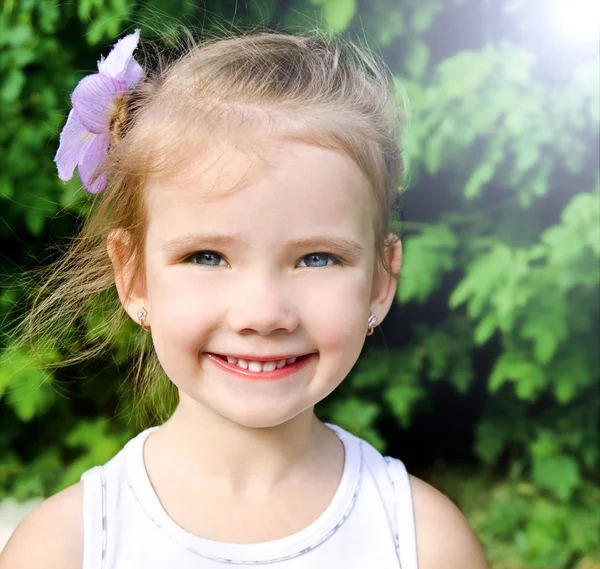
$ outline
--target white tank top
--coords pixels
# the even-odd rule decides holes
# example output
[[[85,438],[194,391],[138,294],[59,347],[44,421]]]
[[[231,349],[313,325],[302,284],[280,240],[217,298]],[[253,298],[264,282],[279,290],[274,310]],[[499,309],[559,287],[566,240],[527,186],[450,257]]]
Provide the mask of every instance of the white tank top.
[[[93,468],[83,475],[84,562],[83,569],[223,569],[227,567],[251,567],[267,565],[266,569],[417,569],[417,557],[413,507],[408,475],[402,461],[383,456],[371,445],[334,425],[329,424],[345,447],[345,462],[341,481],[332,501],[323,514],[306,528],[290,536],[272,541],[252,544],[225,543],[204,539],[188,532],[174,522],[165,511],[152,487],[143,462],[143,444],[152,429],[144,431],[128,442],[116,456],[103,466]]]

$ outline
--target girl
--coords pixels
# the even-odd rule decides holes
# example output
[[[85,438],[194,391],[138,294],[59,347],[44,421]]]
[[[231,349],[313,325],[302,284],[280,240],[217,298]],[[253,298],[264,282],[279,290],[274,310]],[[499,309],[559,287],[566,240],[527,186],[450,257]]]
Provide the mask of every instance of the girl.
[[[64,310],[81,307],[114,284],[124,311],[151,336],[154,353],[179,395],[176,411],[162,426],[143,431],[109,462],[84,474],[81,482],[48,499],[19,526],[1,556],[1,569],[196,569],[268,565],[278,569],[483,569],[486,565],[478,543],[454,504],[429,485],[407,474],[401,460],[381,456],[373,447],[338,427],[319,422],[312,409],[344,380],[358,357],[366,336],[383,320],[393,300],[401,261],[401,244],[387,229],[401,173],[397,109],[385,68],[353,46],[316,37],[258,34],[213,41],[194,48],[172,64],[150,74],[133,59],[139,32],[124,37],[99,65],[99,72],[82,80],[72,95],[73,108],[62,133],[56,160],[60,178],[69,180],[75,167],[86,190],[102,194],[98,210],[56,274],[60,286],[34,310],[31,321],[55,326]],[[142,372],[153,373],[154,367],[146,362]]]

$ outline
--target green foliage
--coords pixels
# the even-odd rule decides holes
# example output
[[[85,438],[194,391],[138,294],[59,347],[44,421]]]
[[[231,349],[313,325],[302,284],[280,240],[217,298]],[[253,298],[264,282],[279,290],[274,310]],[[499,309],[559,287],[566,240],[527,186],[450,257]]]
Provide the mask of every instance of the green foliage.
[[[425,396],[424,387],[418,384],[419,374],[424,364],[424,354],[399,353],[380,350],[373,350],[364,354],[353,373],[350,393],[345,393],[345,398],[339,401],[334,399],[329,409],[327,404],[322,405],[325,415],[341,426],[365,438],[383,452],[387,446],[375,428],[375,422],[384,407],[387,412],[391,412],[401,425],[409,426],[416,406]],[[378,404],[373,403],[372,391],[375,387],[379,396],[375,399]]]
[[[74,429],[68,433],[65,439],[66,446],[70,449],[75,449],[79,450],[77,458],[70,462],[59,483],[59,487],[65,487],[76,482],[84,471],[96,465],[103,464],[116,454],[134,433],[132,429],[125,429],[115,432],[111,427],[111,421],[105,417],[100,417],[92,420],[83,420],[77,423]]]
[[[366,439],[377,448],[383,451],[385,447],[385,442],[374,427],[374,423],[381,411],[378,405],[372,402],[366,402],[355,397],[350,397],[335,402],[328,414],[331,422],[351,431],[361,437]]]
[[[276,7],[276,0],[256,0],[249,5],[250,11],[250,15],[253,20],[263,23],[266,25],[272,20]]]
[[[113,38],[119,35],[122,23],[128,15],[129,7],[133,3],[128,0],[79,0],[77,12],[79,19],[83,22],[89,22],[87,39],[90,44],[94,45],[104,38]]]
[[[458,240],[451,228],[443,224],[433,224],[422,228],[421,232],[409,239],[404,247],[403,258],[404,269],[401,275],[401,285],[398,292],[398,297],[401,302],[406,302],[413,299],[422,303],[426,302],[430,295],[439,288],[444,273],[453,269],[455,265],[454,252],[458,245]]]
[[[515,476],[502,483],[478,480],[448,482],[449,487],[457,486],[457,500],[470,505],[464,509],[467,518],[482,540],[491,567],[508,567],[516,569],[559,569],[573,566],[573,560],[593,556],[598,561],[600,552],[597,535],[600,531],[600,517],[597,512],[600,495],[597,487],[589,483],[580,484],[577,499],[570,503],[552,500],[537,491],[535,486]],[[479,484],[479,503],[474,503],[473,497],[467,498],[465,494],[473,491],[473,486]],[[440,479],[441,486],[446,482]]]
[[[420,173],[444,178],[446,188],[460,204],[455,211],[442,213],[436,223],[406,223],[411,232],[405,240],[405,260],[398,293],[399,302],[428,302],[450,275],[463,274],[447,295],[449,310],[468,319],[472,332],[465,328],[466,342],[451,342],[458,336],[450,335],[429,352],[440,357],[472,359],[474,348],[497,342],[502,346],[486,381],[490,400],[477,427],[474,450],[490,474],[509,461],[515,471],[508,477],[525,496],[512,493],[506,503],[498,485],[487,508],[476,513],[483,522],[477,525],[492,562],[512,567],[562,567],[600,551],[597,487],[590,482],[598,476],[598,384],[600,377],[600,190],[597,171],[598,71],[597,57],[577,63],[562,83],[548,87],[538,71],[539,55],[506,41],[459,53],[428,68],[427,73],[410,73],[406,88],[412,105],[411,140],[406,150],[411,172],[418,183]],[[541,223],[533,207],[547,199],[565,204],[556,221]],[[439,376],[452,382],[451,375],[431,364],[424,369],[429,380]],[[586,528],[580,532],[572,531],[575,519]],[[423,349],[423,336],[419,336],[412,349]],[[534,412],[550,404],[551,412]],[[437,328],[430,331],[431,339],[437,336]]]
[[[32,354],[14,349],[6,349],[0,356],[0,397],[4,395],[7,404],[21,421],[29,422],[38,414],[43,413],[53,402],[55,395],[51,385],[52,376],[42,370],[42,366],[56,362],[59,358],[58,354],[52,351],[45,353],[38,353],[32,358]]]
[[[69,93],[116,37],[140,25],[145,36],[159,35],[171,43],[183,16],[216,24],[215,14],[238,25],[283,23],[290,28],[315,28],[315,23],[335,34],[346,33],[383,51],[399,85],[399,101],[405,91],[411,103],[405,155],[411,178],[406,200],[422,191],[445,192],[431,200],[428,220],[411,219],[403,225],[404,264],[397,295],[401,310],[417,307],[421,318],[409,323],[411,340],[385,349],[368,345],[348,382],[319,406],[320,415],[367,439],[382,451],[389,447],[392,434],[381,431],[391,421],[407,431],[432,408],[431,391],[445,383],[461,397],[471,398],[475,384],[485,390],[485,405],[475,426],[472,452],[479,466],[435,468],[429,478],[459,503],[483,542],[492,567],[518,569],[563,569],[600,561],[599,425],[600,407],[600,186],[598,175],[599,69],[597,55],[576,57],[560,75],[552,75],[544,52],[501,35],[475,47],[455,31],[453,53],[440,54],[437,39],[449,33],[443,22],[467,20],[472,6],[459,0],[394,1],[316,0],[284,4],[275,0],[257,0],[244,4],[208,0],[202,10],[187,0],[77,0],[69,3],[9,0],[0,9],[0,235],[4,253],[0,266],[7,285],[0,295],[0,332],[8,332],[24,301],[15,277],[26,267],[45,261],[49,243],[71,234],[89,208],[76,181],[64,185],[56,179],[53,161],[58,133],[66,117]],[[3,342],[0,356],[0,498],[9,495],[20,499],[52,493],[76,480],[84,470],[111,457],[137,429],[124,376],[131,342],[143,341],[130,324],[123,325],[113,350],[97,361],[72,366],[66,371],[41,371],[42,365],[60,362],[67,354],[41,349],[34,354]],[[106,335],[106,310],[116,298],[99,300],[72,340],[75,345],[100,341]],[[519,27],[528,2],[501,1],[506,23]],[[173,387],[165,380],[155,396],[168,413],[174,402]],[[483,351],[493,354],[489,373],[482,371],[476,357]],[[429,314],[441,300],[447,309],[432,319]],[[70,221],[56,214],[65,209],[74,217]],[[489,18],[494,2],[480,7]],[[439,203],[452,203],[451,211],[442,211]]]
[[[334,32],[341,32],[345,30],[353,19],[355,15],[357,7],[357,0],[311,0],[312,3],[321,7],[323,22],[327,28]]]

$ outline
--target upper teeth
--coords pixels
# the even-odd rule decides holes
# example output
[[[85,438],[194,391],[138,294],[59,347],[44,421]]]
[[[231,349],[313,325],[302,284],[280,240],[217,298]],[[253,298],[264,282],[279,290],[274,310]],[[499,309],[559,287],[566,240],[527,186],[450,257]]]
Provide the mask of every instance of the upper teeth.
[[[252,372],[269,372],[283,367],[287,364],[291,364],[295,362],[296,358],[291,358],[274,361],[260,362],[241,359],[228,356],[226,358],[229,363],[237,366],[243,369],[246,369]]]

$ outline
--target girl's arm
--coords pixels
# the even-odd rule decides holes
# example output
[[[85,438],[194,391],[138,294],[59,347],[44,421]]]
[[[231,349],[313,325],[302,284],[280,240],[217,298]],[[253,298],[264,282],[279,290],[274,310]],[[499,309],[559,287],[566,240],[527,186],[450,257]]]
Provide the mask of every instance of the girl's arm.
[[[419,569],[438,569],[442,567],[446,569],[487,569],[488,566],[480,545],[476,537],[459,510],[450,499],[434,488],[418,478],[410,476],[414,504],[417,541],[418,563]]]
[[[0,554],[0,569],[81,569],[83,562],[83,487],[81,483],[77,483],[46,500],[30,513],[19,525]]]

